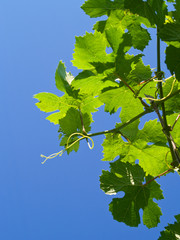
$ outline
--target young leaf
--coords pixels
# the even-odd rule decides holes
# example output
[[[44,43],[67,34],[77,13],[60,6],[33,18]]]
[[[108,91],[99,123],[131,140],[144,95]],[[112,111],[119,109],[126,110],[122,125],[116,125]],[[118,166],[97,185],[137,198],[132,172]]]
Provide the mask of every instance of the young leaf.
[[[60,61],[58,66],[56,70],[55,77],[56,86],[59,90],[64,92],[65,94],[66,92],[70,95],[72,94],[72,90],[70,85],[73,79],[73,76],[69,73],[66,72],[66,69],[64,63],[61,62],[63,61]]]

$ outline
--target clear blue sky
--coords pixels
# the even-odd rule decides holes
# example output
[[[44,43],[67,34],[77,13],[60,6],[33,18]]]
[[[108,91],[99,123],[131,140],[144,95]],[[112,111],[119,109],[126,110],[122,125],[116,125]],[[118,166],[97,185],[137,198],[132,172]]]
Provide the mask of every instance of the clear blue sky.
[[[58,127],[45,120],[46,114],[39,111],[36,107],[33,95],[40,92],[49,92],[62,94],[55,89],[54,76],[59,60],[63,59],[69,71],[76,75],[77,71],[71,64],[73,50],[76,36],[82,35],[87,31],[91,31],[93,23],[97,20],[87,17],[80,8],[84,0],[42,0],[1,0],[0,7],[0,70],[1,92],[0,96],[1,118],[0,149],[1,149],[0,182],[0,239],[5,240],[60,240],[81,240],[138,239],[157,239],[166,224],[174,221],[173,215],[180,213],[179,177],[172,174],[162,178],[157,182],[162,183],[165,199],[159,202],[163,212],[158,228],[149,230],[141,224],[139,228],[130,228],[121,223],[114,221],[107,207],[112,198],[104,194],[99,187],[99,179],[102,169],[108,169],[108,163],[102,162],[102,149],[101,145],[103,137],[95,137],[95,149],[90,151],[85,143],[81,144],[80,151],[69,156],[65,155],[60,158],[53,159],[42,165],[40,156],[41,152],[46,155],[59,151]],[[107,113],[103,115],[103,108],[94,117],[96,125],[93,125],[92,131],[97,131],[114,127],[118,117],[114,115],[110,117]],[[152,67],[156,67],[154,47],[155,41],[148,49],[149,57],[144,59],[146,64],[150,62]],[[102,124],[102,117],[108,119]]]

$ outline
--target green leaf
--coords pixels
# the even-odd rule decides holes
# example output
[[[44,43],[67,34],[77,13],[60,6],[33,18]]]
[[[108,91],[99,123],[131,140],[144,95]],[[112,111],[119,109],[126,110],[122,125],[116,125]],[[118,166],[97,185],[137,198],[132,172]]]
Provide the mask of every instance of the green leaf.
[[[110,114],[114,113],[115,112],[120,108],[122,108],[120,114],[121,122],[124,123],[128,121],[132,118],[136,116],[143,111],[143,107],[139,100],[133,96],[133,93],[125,86],[121,87],[106,91],[103,93],[99,95],[99,99],[104,103],[105,103],[105,111],[110,112]],[[122,130],[121,129],[121,133],[125,135],[128,139],[133,139],[137,132],[139,123],[139,119],[133,123]]]
[[[83,128],[80,116],[80,111],[73,108],[70,108],[67,112],[64,118],[59,119],[59,123],[60,127],[59,129],[60,135],[60,139],[62,136],[62,138],[60,145],[62,146],[66,146],[67,148],[67,141],[70,136],[74,133],[81,133],[83,132]],[[89,132],[91,128],[90,125],[92,121],[91,116],[86,113],[84,115],[82,112],[82,116],[84,127],[87,133],[88,132]],[[72,147],[68,149],[68,153],[72,151],[73,150],[77,151],[79,147],[79,143],[72,146]],[[78,135],[74,135],[70,138],[70,142],[69,145],[76,140]]]
[[[180,2],[177,0],[175,4],[174,5],[176,11],[174,13],[176,22],[179,23],[180,23]]]
[[[92,70],[94,68],[92,64],[92,63],[97,62],[104,62],[104,63],[109,61],[108,54],[106,54],[106,52],[107,40],[106,40],[104,35],[99,32],[95,31],[95,33],[94,34],[90,33],[86,33],[86,35],[82,37],[76,37],[76,41],[74,53],[73,55],[74,59],[72,62],[73,62],[73,65],[80,69],[88,70]]]
[[[66,114],[69,108],[74,107],[72,108],[78,109],[78,107],[80,104],[79,100],[75,99],[67,94],[66,94],[61,97],[59,97],[53,94],[49,93],[41,93],[34,96],[34,97],[41,101],[37,103],[36,102],[37,107],[41,110],[46,112],[50,112],[54,111],[59,110],[59,111],[48,116],[46,119],[55,124],[57,124],[59,123],[59,119],[64,117]]]
[[[127,78],[127,83],[131,86],[136,86],[142,82],[143,81],[145,81],[151,78],[152,74],[152,72],[150,66],[151,65],[145,66],[142,60],[141,58],[140,61],[132,67],[132,69],[126,78]]]
[[[128,51],[132,46],[137,49],[142,50],[148,45],[150,39],[151,39],[147,29],[142,28],[142,23],[146,23],[142,17],[126,12],[119,10],[115,10],[117,11],[112,11],[109,17],[106,22],[105,29],[106,34],[108,41],[115,52],[117,52],[119,44],[122,44],[123,40],[127,50],[125,51]]]
[[[158,195],[157,200],[163,198],[161,190],[156,182],[150,183],[146,185],[142,184],[144,180],[145,174],[143,170],[140,166],[136,165],[132,165],[128,163],[124,163],[119,160],[110,164],[111,171],[104,171],[100,178],[100,186],[103,191],[107,194],[111,195],[123,191],[126,195],[122,198],[114,198],[110,204],[109,208],[112,213],[114,219],[120,222],[124,222],[126,224],[130,226],[138,226],[140,222],[139,210],[142,209],[144,210],[143,219],[144,223],[149,228],[157,226],[161,212],[159,208],[152,200],[154,198]]]
[[[67,113],[61,112],[56,112],[52,114],[45,118],[48,120],[52,123],[56,124],[54,125],[59,124],[59,119],[63,118],[66,114]]]
[[[95,30],[102,33],[104,32],[106,24],[107,21],[105,20],[103,21],[97,21],[93,28],[93,30]]]
[[[91,17],[91,18],[95,17],[99,17],[105,15],[109,15],[110,11],[115,9],[119,9],[123,8],[123,0],[120,0],[112,2],[113,1],[107,0],[87,0],[82,6],[81,8],[85,11],[85,13]]]
[[[174,240],[178,240],[180,237],[180,214],[178,215],[175,216],[175,217],[177,221],[175,222],[173,223],[175,224],[168,224],[167,228],[166,226],[165,229],[165,230],[161,232],[161,236],[157,239],[160,240],[170,240],[170,239]]]
[[[148,204],[145,208],[143,214],[143,222],[148,228],[152,228],[157,226],[157,225],[160,221],[160,217],[162,214],[162,213],[157,203],[153,202],[153,200],[151,199],[149,199]]]
[[[98,99],[100,98],[95,97],[95,98],[91,96],[86,96],[86,97],[84,96],[80,105],[81,112],[83,113],[87,113],[89,114],[97,111],[97,110],[102,104],[102,102]]]
[[[164,0],[147,0],[147,2],[145,2],[142,0],[125,0],[125,8],[130,10],[132,13],[137,14],[143,17],[147,18],[152,25],[155,24],[159,26],[161,26],[163,25],[165,21],[165,17],[167,14],[167,7]]]
[[[73,108],[70,108],[67,112],[65,117],[59,120],[60,127],[60,131],[69,136],[74,133],[78,132],[82,132],[82,126],[81,122],[80,115],[79,111]],[[88,115],[86,114],[84,114],[83,117],[85,128],[87,132],[90,131],[90,125],[91,121]]]
[[[125,4],[124,4],[126,9],[129,9],[132,13],[137,14],[148,19],[148,20],[151,24],[151,25],[155,24],[155,18],[153,10],[149,4],[148,3],[141,0],[125,0]]]
[[[138,130],[137,126],[132,129],[130,127],[127,131],[123,131],[123,138],[127,133],[129,138],[128,142],[122,139],[121,133],[108,134],[102,145],[104,149],[103,151],[104,155],[104,161],[113,161],[116,157],[120,156],[121,161],[126,162],[134,163],[138,158],[139,164],[144,169],[146,173],[151,175],[156,176],[167,170],[169,168],[166,158],[166,155],[169,149],[166,145],[167,141],[162,131],[161,125],[157,120],[153,120],[146,123],[142,130]],[[118,127],[122,124],[118,124],[117,127]],[[167,161],[172,161],[171,158]],[[124,129],[126,130],[126,126]],[[148,144],[151,143],[151,145]]]
[[[106,30],[106,36],[109,43],[115,54],[116,52],[117,54],[119,47],[120,44],[124,44],[124,46],[126,46],[125,50],[124,50],[125,52],[129,50],[131,46],[132,45],[130,36],[126,34],[125,33],[123,29],[119,27],[118,28],[116,27],[111,27]],[[127,36],[125,40],[125,35]]]
[[[124,107],[127,114],[126,114],[128,119],[129,118],[128,114],[132,115],[136,115],[143,110],[143,107],[140,102],[139,99],[137,99],[133,97],[133,93],[125,86],[124,86],[117,88],[117,87],[111,90],[108,90],[99,95],[99,99],[104,103],[105,103],[105,111],[110,113],[111,114],[116,112],[120,107]],[[131,114],[131,109],[133,112],[133,114]],[[134,106],[136,106],[136,109],[134,109]],[[133,104],[132,108],[131,105],[131,104]],[[130,101],[130,102],[128,101],[129,99]],[[123,109],[122,110],[123,112]]]
[[[177,48],[171,45],[166,48],[166,58],[165,63],[167,64],[167,68],[170,70],[171,74],[174,74],[175,72],[176,77],[178,80],[179,82],[180,80],[180,48]]]
[[[165,17],[168,13],[166,2],[163,0],[147,0],[148,4],[150,5],[153,10],[155,22],[159,27],[163,25],[165,22]]]
[[[149,142],[157,144],[159,143],[162,144],[162,143],[166,144],[166,138],[162,130],[162,128],[160,122],[157,121],[157,119],[153,120],[149,120],[148,122],[146,122],[142,130],[139,130],[137,135],[137,139],[142,139],[148,143]]]
[[[121,47],[123,47],[124,50],[124,46],[123,46],[120,45],[118,52],[118,54],[116,60],[116,70],[117,74],[120,79],[124,79],[125,80],[127,76],[130,72],[135,64],[139,62],[141,57],[142,57],[142,54],[135,55],[137,56],[127,54],[125,55],[122,50]]]
[[[67,74],[66,69],[63,62],[61,61],[60,61],[58,66],[56,70],[55,76],[56,86],[59,90],[64,92],[65,94],[66,92],[71,95],[72,94],[72,90],[70,85],[74,77],[70,74],[72,73],[68,73]]]
[[[72,85],[75,89],[79,89],[80,90],[80,94],[86,94],[96,96],[100,93],[103,88],[110,87],[115,87],[119,85],[114,81],[112,81],[103,74],[96,75],[90,76],[87,75],[87,78],[85,74],[84,73],[84,78],[82,78],[82,75],[78,75],[73,82]]]
[[[151,39],[150,35],[147,30],[143,28],[138,24],[133,24],[129,26],[128,27],[129,33],[131,34],[133,47],[136,49],[138,49],[142,51],[144,50],[144,49],[148,44]]]
[[[110,90],[107,91],[101,94],[100,94],[99,98],[104,104],[105,102],[105,111],[110,112],[110,114],[111,114],[117,111],[120,107],[122,108],[120,114],[121,122],[124,123],[128,121],[132,118],[136,116],[143,111],[143,107],[139,100],[140,99],[134,98],[133,94],[125,85],[121,87]],[[122,130],[121,131],[127,138],[132,139],[133,139],[137,132],[139,123],[139,119],[133,123]]]
[[[51,93],[41,92],[43,93],[36,94],[35,93],[34,98],[39,100],[39,102],[35,104],[41,111],[47,112],[51,112],[55,111],[59,109],[60,99],[57,95]]]
[[[166,23],[162,29],[161,27],[159,34],[160,38],[164,41],[170,42],[171,41],[180,41],[180,24],[176,23],[167,23],[167,25]]]

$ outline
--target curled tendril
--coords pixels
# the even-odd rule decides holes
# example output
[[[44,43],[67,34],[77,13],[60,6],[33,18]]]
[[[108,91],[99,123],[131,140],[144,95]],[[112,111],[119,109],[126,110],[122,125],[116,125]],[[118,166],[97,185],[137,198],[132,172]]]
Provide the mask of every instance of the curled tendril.
[[[52,155],[46,156],[42,154],[41,155],[42,158],[44,158],[46,159],[42,162],[40,163],[44,164],[48,159],[50,159],[54,158],[58,156],[63,156],[61,155],[75,144],[83,139],[86,139],[91,141],[92,145],[90,145],[89,141],[87,141],[88,145],[88,147],[92,150],[94,147],[94,142],[92,138],[87,135],[85,135],[81,133],[75,133],[71,134],[68,138],[67,142],[66,147],[65,149],[60,151],[61,152],[50,154]],[[82,136],[82,137],[78,139],[69,145],[70,139],[74,136],[77,135]]]
[[[176,78],[175,78],[172,84],[170,92],[167,94],[168,95],[160,99],[151,98],[147,97],[148,98],[142,98],[145,99],[157,102],[164,100],[171,95],[172,91],[173,91],[176,80]],[[159,80],[155,80],[158,81],[159,81]],[[168,77],[168,79],[169,79],[169,78]],[[167,80],[167,79],[166,78],[166,80]],[[160,80],[160,81],[161,81],[162,80]]]

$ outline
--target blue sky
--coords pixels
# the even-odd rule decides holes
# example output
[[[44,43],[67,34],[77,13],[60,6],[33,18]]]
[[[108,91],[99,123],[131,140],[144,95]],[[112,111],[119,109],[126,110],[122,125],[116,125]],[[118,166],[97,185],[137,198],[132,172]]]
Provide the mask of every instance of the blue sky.
[[[157,239],[166,224],[174,221],[173,216],[180,213],[179,204],[179,177],[175,174],[170,174],[166,177],[162,177],[158,182],[162,184],[165,199],[159,202],[163,212],[158,228],[149,230],[141,224],[138,228],[130,228],[123,224],[114,221],[108,209],[111,197],[104,194],[99,187],[99,179],[102,169],[108,169],[108,163],[102,162],[102,149],[101,144],[104,136],[94,138],[95,142],[95,147],[92,151],[88,149],[86,143],[82,143],[79,152],[51,160],[42,165],[40,155],[42,153],[46,155],[59,151],[58,127],[45,120],[46,114],[39,111],[36,107],[33,95],[40,92],[50,92],[60,95],[62,94],[55,88],[54,74],[58,63],[61,59],[65,62],[68,71],[76,75],[77,71],[71,64],[73,50],[76,36],[83,35],[86,31],[90,32],[96,19],[90,19],[80,8],[84,0],[68,0],[64,1],[58,0],[33,0],[29,1],[21,0],[1,0],[0,7],[0,28],[1,40],[0,51],[1,55],[0,64],[1,93],[0,97],[1,107],[1,132],[0,136],[1,152],[0,181],[1,186],[0,193],[0,239],[7,240],[15,239],[22,240],[57,240],[61,239],[66,240],[85,240],[133,239]],[[91,131],[99,131],[104,129],[113,128],[118,119],[117,115],[110,116],[102,109],[94,117],[95,122]],[[144,59],[145,64],[151,64],[152,68],[156,66],[155,40],[147,50],[148,57]],[[101,121],[106,117],[106,122]]]

